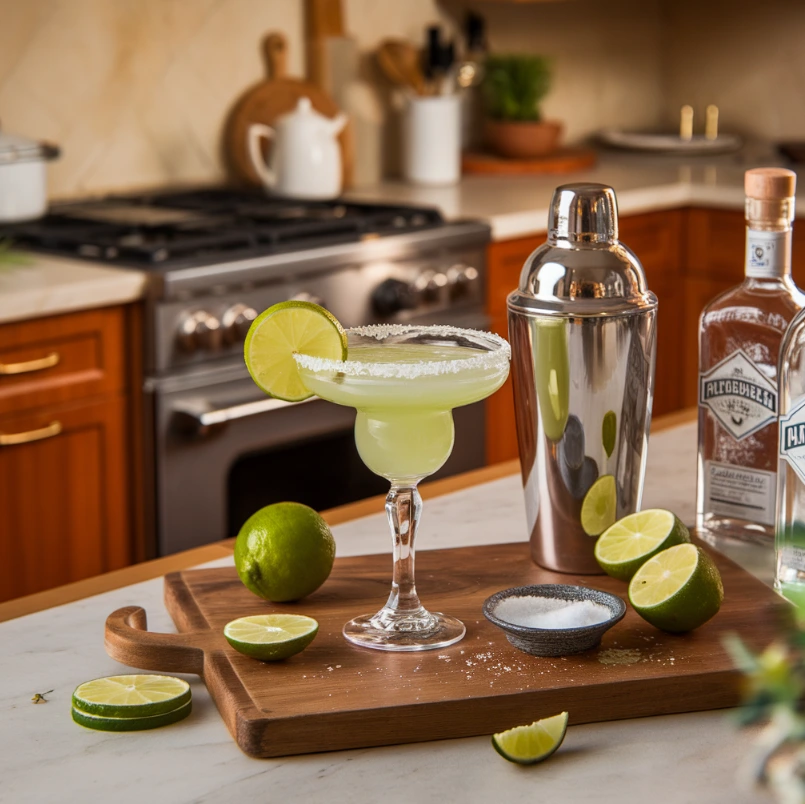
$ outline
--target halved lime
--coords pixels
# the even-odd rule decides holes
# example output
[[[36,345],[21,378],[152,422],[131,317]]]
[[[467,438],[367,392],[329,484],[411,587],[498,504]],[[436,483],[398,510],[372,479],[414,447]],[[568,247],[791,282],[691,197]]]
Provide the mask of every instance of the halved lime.
[[[322,307],[310,302],[292,300],[276,304],[264,311],[253,321],[247,334],[244,346],[244,356],[247,368],[256,384],[269,395],[287,401],[301,401],[313,395],[302,383],[293,354],[297,353],[337,360],[347,360],[347,336],[341,325],[333,315]]]
[[[583,530],[590,536],[598,536],[615,522],[617,514],[617,493],[615,476],[608,474],[600,477],[595,481],[586,494],[581,507],[580,519]]]
[[[647,561],[637,570],[630,583],[628,592],[630,602],[639,615],[656,627],[672,633],[687,632],[700,626],[717,613],[723,600],[724,594],[720,573],[710,557],[700,548],[692,544],[680,544],[662,551]]]
[[[568,720],[568,712],[563,712],[557,715],[536,721],[529,725],[516,727],[492,736],[492,743],[496,751],[508,760],[520,764],[534,764],[547,758],[557,750],[565,737]]]
[[[303,615],[289,614],[270,614],[244,617],[230,622],[224,627],[224,636],[235,649],[248,656],[265,661],[273,661],[285,659],[301,651],[311,643],[318,630],[318,622],[314,619]]]
[[[71,710],[72,718],[76,723],[85,727],[97,730],[122,732],[127,731],[135,731],[151,729],[172,724],[186,718],[192,710],[192,701],[188,700],[186,703],[176,709],[161,714],[145,717],[106,717],[87,713],[73,706]]]
[[[654,555],[674,545],[690,542],[690,535],[687,527],[672,512],[662,509],[649,509],[623,517],[607,529],[596,542],[594,551],[595,557],[602,569],[610,576],[626,581],[630,580],[639,567]]]
[[[83,683],[76,688],[72,697],[72,705],[84,714],[115,718],[129,718],[155,716],[172,711],[186,704],[192,698],[189,684],[184,680],[164,675],[144,674],[132,674],[99,678]]]

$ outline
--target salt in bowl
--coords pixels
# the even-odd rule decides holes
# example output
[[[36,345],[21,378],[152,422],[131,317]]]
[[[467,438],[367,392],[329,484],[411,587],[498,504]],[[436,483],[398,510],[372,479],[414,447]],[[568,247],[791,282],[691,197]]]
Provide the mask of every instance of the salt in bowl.
[[[578,653],[597,647],[604,633],[622,619],[626,612],[626,605],[619,597],[604,591],[583,587],[567,585],[546,584],[516,587],[501,591],[487,598],[483,605],[483,613],[487,619],[502,630],[511,644],[523,652],[537,656],[560,656]],[[584,624],[572,626],[567,625],[577,621]],[[543,627],[550,622],[557,627]],[[528,599],[539,598],[536,602]]]

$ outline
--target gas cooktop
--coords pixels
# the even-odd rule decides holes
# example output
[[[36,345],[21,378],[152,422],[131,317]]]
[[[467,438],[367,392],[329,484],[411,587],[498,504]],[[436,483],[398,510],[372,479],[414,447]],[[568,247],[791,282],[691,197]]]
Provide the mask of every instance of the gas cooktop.
[[[366,204],[343,201],[300,201],[269,196],[260,190],[214,188],[184,191],[112,196],[90,201],[53,205],[43,219],[0,227],[0,238],[9,237],[15,243],[35,250],[149,270],[211,265],[222,262],[419,231],[445,225],[442,216],[436,209]]]

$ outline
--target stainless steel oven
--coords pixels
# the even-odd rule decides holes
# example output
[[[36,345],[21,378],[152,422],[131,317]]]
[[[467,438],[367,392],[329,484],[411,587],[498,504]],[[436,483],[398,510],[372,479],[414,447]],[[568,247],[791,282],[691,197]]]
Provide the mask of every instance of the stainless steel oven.
[[[243,339],[255,314],[277,302],[293,298],[313,299],[327,307],[347,327],[379,322],[437,323],[485,329],[485,253],[489,228],[477,222],[447,222],[433,209],[370,205],[339,201],[298,203],[246,190],[215,189],[111,198],[56,207],[43,220],[16,227],[13,237],[34,248],[148,270],[150,278],[145,310],[144,385],[146,476],[152,553],[163,555],[235,535],[245,519],[264,504],[291,499],[322,509],[388,490],[385,481],[372,475],[359,459],[353,441],[354,410],[317,400],[291,405],[265,397],[249,378],[242,359]],[[455,410],[456,447],[440,475],[463,471],[484,465],[484,407],[482,403]]]

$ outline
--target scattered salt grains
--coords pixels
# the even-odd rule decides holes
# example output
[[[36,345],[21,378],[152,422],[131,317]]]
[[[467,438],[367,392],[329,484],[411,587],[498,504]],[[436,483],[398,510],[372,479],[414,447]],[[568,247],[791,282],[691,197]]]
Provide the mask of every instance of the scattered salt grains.
[[[605,622],[611,618],[611,613],[608,607],[590,600],[568,600],[530,595],[505,598],[495,607],[494,612],[496,617],[514,625],[545,629],[563,629],[590,626]]]

